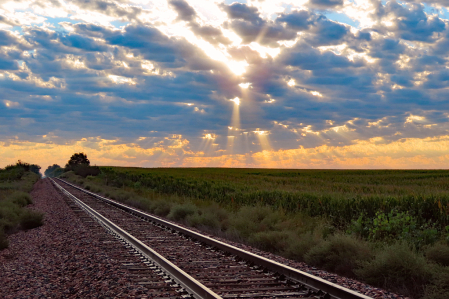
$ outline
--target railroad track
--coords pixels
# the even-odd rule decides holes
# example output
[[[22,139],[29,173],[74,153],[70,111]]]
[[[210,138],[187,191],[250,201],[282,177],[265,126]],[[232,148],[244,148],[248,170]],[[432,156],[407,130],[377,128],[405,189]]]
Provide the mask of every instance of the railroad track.
[[[277,298],[368,299],[369,297],[301,271],[270,260],[219,241],[169,222],[163,219],[103,197],[59,179],[52,180],[53,184],[69,198],[98,222],[140,256],[144,263],[155,275],[151,276],[163,277],[164,286],[166,294],[165,298]],[[162,286],[161,282],[157,283],[149,279],[146,283],[150,286],[155,285]]]

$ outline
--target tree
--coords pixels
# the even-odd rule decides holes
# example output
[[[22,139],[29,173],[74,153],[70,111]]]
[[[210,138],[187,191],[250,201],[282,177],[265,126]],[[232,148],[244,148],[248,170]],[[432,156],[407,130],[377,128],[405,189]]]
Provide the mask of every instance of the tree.
[[[51,165],[53,166],[48,166],[44,173],[46,177],[55,177],[60,175],[61,173],[62,175],[63,170],[59,165],[55,164]]]
[[[84,165],[82,166],[88,166],[90,165],[90,161],[88,160],[87,155],[81,152],[82,153],[77,153],[73,154],[68,162],[65,167],[68,170],[76,170],[74,169],[78,166]]]

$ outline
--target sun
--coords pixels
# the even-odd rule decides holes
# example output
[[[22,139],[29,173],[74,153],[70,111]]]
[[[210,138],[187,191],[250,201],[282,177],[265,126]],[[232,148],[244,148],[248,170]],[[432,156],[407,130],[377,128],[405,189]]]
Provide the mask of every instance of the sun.
[[[249,64],[245,61],[237,61],[229,60],[225,62],[230,70],[236,75],[239,76],[243,75],[246,71],[246,68]]]

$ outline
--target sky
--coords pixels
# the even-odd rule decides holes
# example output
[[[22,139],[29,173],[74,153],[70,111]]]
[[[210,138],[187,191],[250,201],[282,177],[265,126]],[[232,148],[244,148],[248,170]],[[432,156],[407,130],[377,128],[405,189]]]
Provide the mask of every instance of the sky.
[[[333,0],[152,0],[0,0],[0,168],[20,160],[41,165],[42,170],[55,163],[64,166],[73,153],[85,152],[92,164],[147,167],[243,167],[361,169],[400,168],[449,168],[449,0],[419,1]]]

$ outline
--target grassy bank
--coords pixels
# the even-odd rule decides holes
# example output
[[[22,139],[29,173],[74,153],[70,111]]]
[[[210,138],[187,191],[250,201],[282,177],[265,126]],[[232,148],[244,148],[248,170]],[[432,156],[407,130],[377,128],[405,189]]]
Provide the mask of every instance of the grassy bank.
[[[306,262],[313,265],[417,298],[449,298],[449,246],[449,171],[430,171],[288,170],[248,169],[151,169],[102,167],[100,176],[83,178],[72,173],[65,173],[66,178],[91,190],[158,215],[167,217],[230,239],[240,241],[294,259]]]
[[[31,172],[28,164],[19,162],[18,164],[9,166],[4,169],[0,169],[0,250],[8,247],[7,235],[22,229],[24,230],[33,228],[42,225],[43,221],[43,216],[41,213],[27,209],[26,206],[32,203],[29,193],[32,190],[34,183],[41,177],[32,171]]]

